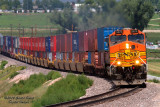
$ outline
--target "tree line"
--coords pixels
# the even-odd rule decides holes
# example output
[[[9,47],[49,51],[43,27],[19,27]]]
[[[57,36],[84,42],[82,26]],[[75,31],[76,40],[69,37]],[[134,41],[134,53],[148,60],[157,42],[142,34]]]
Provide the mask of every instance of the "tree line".
[[[60,29],[61,33],[65,33],[68,31],[66,30],[73,31],[71,30],[78,31],[82,31],[91,29],[96,28],[108,26],[120,26],[125,27],[136,28],[142,30],[147,26],[154,13],[154,7],[153,3],[149,0],[118,0],[120,1],[114,0],[85,0],[84,3],[85,4],[81,6],[79,11],[78,14],[73,12],[72,9],[68,8],[63,10],[65,11],[61,12],[55,12],[50,19],[51,22],[60,25]]]

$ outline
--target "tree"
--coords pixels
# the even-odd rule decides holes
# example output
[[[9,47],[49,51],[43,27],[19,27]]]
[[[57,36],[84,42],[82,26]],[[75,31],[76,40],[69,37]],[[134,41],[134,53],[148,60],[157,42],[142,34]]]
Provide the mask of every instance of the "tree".
[[[96,3],[101,6],[103,11],[107,12],[111,10],[109,9],[114,9],[114,7],[116,4],[116,0],[96,0]]]
[[[143,30],[145,26],[146,28],[148,24],[154,13],[154,9],[152,3],[147,0],[122,0],[121,3],[122,10],[121,8],[120,12],[123,12],[124,17],[125,15],[126,20],[128,20],[129,21],[132,28],[136,28],[142,30]]]
[[[33,8],[33,4],[32,0],[23,0],[23,9],[26,10],[32,10]]]
[[[160,10],[160,0],[157,5],[157,8],[159,12]]]
[[[62,33],[66,33],[67,30],[70,30],[71,32],[72,28],[72,24],[73,26],[73,30],[76,30],[76,28],[78,24],[78,19],[71,9],[70,8],[68,9],[64,9],[64,12],[59,12],[55,11],[53,14],[53,15],[50,19],[51,22],[56,24],[60,25],[63,31]]]
[[[18,10],[16,9],[20,7],[20,1],[18,0],[13,0],[12,5],[12,7],[16,10]]]

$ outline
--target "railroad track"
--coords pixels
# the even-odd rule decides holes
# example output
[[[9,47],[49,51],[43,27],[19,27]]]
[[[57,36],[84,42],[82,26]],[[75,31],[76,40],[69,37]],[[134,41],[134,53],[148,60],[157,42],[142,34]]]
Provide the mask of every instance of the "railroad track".
[[[47,107],[67,107],[65,106],[69,107],[68,106],[72,107],[83,106],[91,106],[93,105],[102,103],[112,101],[117,99],[120,98],[130,95],[131,95],[138,91],[143,90],[139,88],[139,86],[132,88],[122,88],[118,87],[110,91],[97,95],[81,99],[71,101],[57,104],[46,106]]]

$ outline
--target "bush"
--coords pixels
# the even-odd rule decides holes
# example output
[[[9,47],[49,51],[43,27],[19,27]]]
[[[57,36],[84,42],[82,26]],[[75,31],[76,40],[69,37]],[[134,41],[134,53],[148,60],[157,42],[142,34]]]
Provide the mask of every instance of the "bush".
[[[3,70],[5,65],[9,62],[5,61],[4,59],[1,63],[0,68],[0,70]]]
[[[72,75],[70,74],[69,76],[68,74],[66,78],[59,81],[49,87],[47,91],[41,98],[42,99],[38,99],[38,100],[33,102],[33,106],[35,107],[39,106],[43,106],[59,103],[73,100],[77,99],[82,96],[85,95],[85,90],[90,87],[93,83],[94,82],[85,76],[83,75],[78,76]]]
[[[21,80],[18,84],[14,84],[13,87],[5,94],[14,94],[19,95],[31,92],[32,91],[36,88],[37,88],[43,84],[45,82],[53,78],[54,78],[54,79],[59,77],[61,76],[58,72],[56,73],[53,71],[51,71],[48,75],[44,75],[40,73],[41,74],[36,75],[38,74],[31,75],[29,79],[25,80]]]
[[[19,72],[14,72],[14,73],[10,75],[10,79],[14,78],[15,76],[19,74]]]

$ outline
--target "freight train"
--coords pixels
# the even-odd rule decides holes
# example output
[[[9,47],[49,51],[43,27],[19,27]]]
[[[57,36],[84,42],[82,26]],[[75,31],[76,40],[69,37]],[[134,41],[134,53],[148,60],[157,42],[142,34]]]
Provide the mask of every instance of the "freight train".
[[[24,62],[39,66],[57,69],[62,70],[80,72],[93,73],[96,75],[102,75],[100,76],[106,75],[117,85],[138,85],[142,84],[146,81],[147,71],[146,57],[145,34],[139,30],[135,29],[129,29],[118,27],[106,27],[102,28],[99,28],[91,30],[66,34],[50,36],[46,37],[24,37],[4,36],[0,36],[0,52],[11,57]]]

